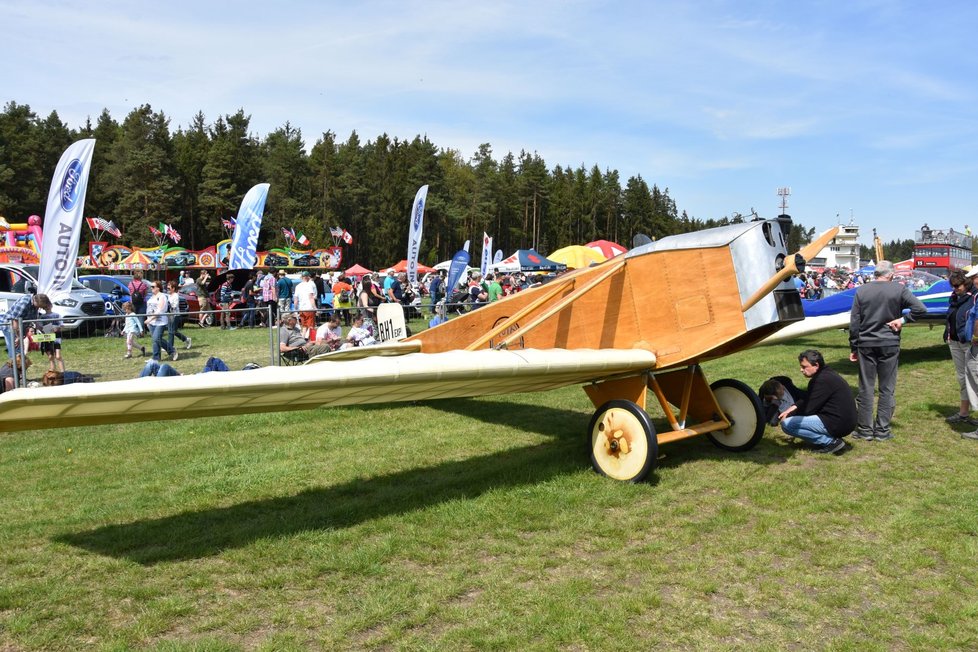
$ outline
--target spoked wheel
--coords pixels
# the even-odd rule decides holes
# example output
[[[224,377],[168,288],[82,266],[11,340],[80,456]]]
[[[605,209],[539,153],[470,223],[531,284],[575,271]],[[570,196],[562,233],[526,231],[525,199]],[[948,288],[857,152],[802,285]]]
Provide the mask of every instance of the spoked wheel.
[[[654,467],[657,456],[657,440],[654,427],[647,413],[635,403],[625,400],[612,400],[602,405],[593,415],[588,430],[590,436],[592,465],[596,472],[616,480],[634,483],[640,482]]]
[[[732,451],[744,451],[753,448],[762,436],[765,426],[762,403],[756,393],[744,383],[733,379],[721,379],[711,384],[711,388],[722,410],[732,425],[726,430],[707,433],[708,438],[718,447]]]

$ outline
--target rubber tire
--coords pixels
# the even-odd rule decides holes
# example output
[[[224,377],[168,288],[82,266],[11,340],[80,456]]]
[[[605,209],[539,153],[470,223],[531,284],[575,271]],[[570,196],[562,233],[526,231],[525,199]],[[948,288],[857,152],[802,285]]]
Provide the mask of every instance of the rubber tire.
[[[633,402],[625,400],[610,400],[597,409],[589,422],[588,430],[592,467],[600,475],[624,482],[635,483],[641,482],[654,469],[658,454],[657,439],[654,427],[647,413],[639,406]],[[622,435],[614,439],[619,442],[624,438],[629,445],[627,453],[618,452],[617,454],[610,452],[610,441],[604,433],[610,424],[622,431]],[[622,455],[627,456],[623,464]]]
[[[722,379],[714,382],[710,386],[721,408],[728,417],[734,421],[733,425],[726,430],[707,433],[708,438],[717,446],[725,450],[738,452],[752,449],[762,437],[766,425],[761,400],[751,388],[743,382],[733,379]]]

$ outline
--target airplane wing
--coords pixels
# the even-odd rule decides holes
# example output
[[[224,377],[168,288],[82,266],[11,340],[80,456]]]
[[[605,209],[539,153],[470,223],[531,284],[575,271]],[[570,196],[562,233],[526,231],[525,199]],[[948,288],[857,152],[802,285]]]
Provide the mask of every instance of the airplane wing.
[[[392,357],[390,349],[385,354],[360,359],[326,358],[299,367],[269,367],[256,370],[206,373],[173,377],[149,377],[130,380],[13,390],[0,395],[0,431],[5,431],[144,421],[304,409],[332,406],[489,395],[516,392],[540,391],[640,372],[655,367],[656,355],[644,349],[506,350],[486,349],[475,351],[452,351],[431,354],[411,353]]]
[[[855,290],[851,289],[814,301],[803,301],[805,319],[790,324],[762,340],[760,344],[774,344],[832,329],[849,329],[850,317]],[[914,295],[927,307],[927,314],[919,319],[908,323],[907,326],[933,325],[944,321],[947,313],[948,300],[952,292],[949,284],[946,280],[942,280],[925,289],[914,291]]]
[[[800,337],[834,329],[848,329],[850,324],[850,309],[839,313],[807,317],[803,320],[792,323],[762,340],[759,344],[775,344],[785,342]]]

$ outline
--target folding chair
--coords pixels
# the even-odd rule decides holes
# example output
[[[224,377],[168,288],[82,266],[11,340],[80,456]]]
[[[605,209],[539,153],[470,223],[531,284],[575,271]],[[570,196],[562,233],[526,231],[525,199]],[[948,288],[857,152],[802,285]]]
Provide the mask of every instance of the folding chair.
[[[281,353],[280,358],[283,366],[294,366],[302,364],[309,359],[307,352],[303,349],[300,348]]]

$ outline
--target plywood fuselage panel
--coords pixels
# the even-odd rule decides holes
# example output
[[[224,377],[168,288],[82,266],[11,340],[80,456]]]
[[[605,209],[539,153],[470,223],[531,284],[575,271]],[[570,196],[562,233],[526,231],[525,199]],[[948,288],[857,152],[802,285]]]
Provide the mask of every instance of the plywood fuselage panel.
[[[658,369],[687,363],[709,356],[710,351],[743,334],[746,330],[737,280],[728,246],[660,251],[628,258],[621,269],[590,291],[573,300],[566,308],[512,343],[509,348],[619,349],[640,348],[656,353]],[[460,317],[408,339],[422,342],[422,350],[427,353],[464,348],[554,287],[548,284],[521,292],[500,301],[482,306]],[[563,298],[568,296],[605,271],[609,262],[570,273],[551,282],[566,282],[565,288],[555,297],[543,303],[485,346],[492,347],[511,333],[516,333]]]

